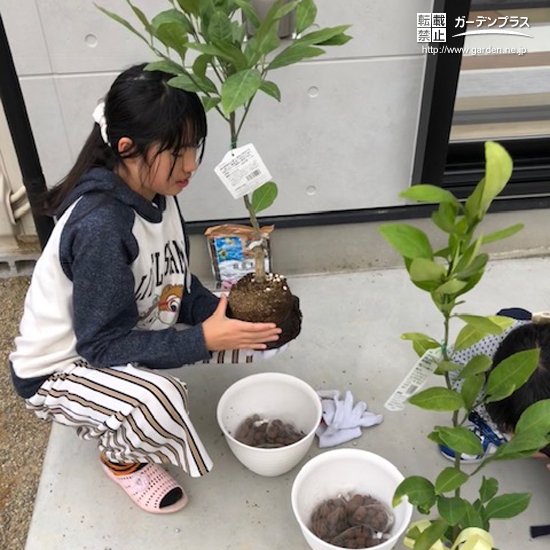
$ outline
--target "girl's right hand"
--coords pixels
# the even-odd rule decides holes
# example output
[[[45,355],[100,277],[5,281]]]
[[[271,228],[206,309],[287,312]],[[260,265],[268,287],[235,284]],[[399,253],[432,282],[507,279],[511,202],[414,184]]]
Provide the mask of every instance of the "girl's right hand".
[[[278,340],[281,329],[277,327],[274,323],[254,323],[231,319],[226,316],[227,302],[226,296],[222,295],[218,306],[212,315],[203,322],[203,329],[206,346],[209,351],[217,351],[233,349],[243,349],[262,350],[266,349],[266,343]]]

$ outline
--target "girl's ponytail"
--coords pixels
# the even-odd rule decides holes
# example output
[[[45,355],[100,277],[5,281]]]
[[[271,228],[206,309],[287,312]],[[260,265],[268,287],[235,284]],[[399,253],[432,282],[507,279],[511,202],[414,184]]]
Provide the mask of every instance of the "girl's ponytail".
[[[42,198],[42,207],[41,209],[44,214],[54,216],[65,199],[72,191],[81,179],[91,168],[101,166],[113,171],[117,159],[112,149],[104,142],[99,125],[96,123],[92,131],[88,137],[74,165],[67,175],[53,188],[46,192]]]

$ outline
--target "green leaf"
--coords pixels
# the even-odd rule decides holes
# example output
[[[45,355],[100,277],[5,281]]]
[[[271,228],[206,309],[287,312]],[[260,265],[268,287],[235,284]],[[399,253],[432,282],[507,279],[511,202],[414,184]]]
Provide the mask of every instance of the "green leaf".
[[[213,56],[206,54],[200,54],[195,60],[192,67],[194,74],[200,77],[205,77],[208,66]]]
[[[434,521],[431,526],[424,530],[417,538],[414,546],[414,550],[430,550],[436,542],[440,541],[447,530],[449,526],[445,521]]]
[[[425,233],[415,227],[406,224],[386,223],[381,226],[379,230],[383,236],[403,257],[412,259],[420,257],[429,259],[433,258],[432,248],[428,238]]]
[[[512,173],[512,161],[508,153],[502,146],[495,142],[487,141],[484,146],[485,148],[485,176],[477,185],[473,192],[468,198],[465,205],[465,212],[468,219],[472,222],[477,222],[482,219],[490,206],[493,200],[503,189],[510,178]]]
[[[478,253],[480,247],[482,242],[482,237],[478,237],[473,244],[469,246],[461,256],[460,259],[456,265],[454,272],[464,272],[470,265]]]
[[[456,273],[456,277],[461,280],[468,280],[475,276],[481,277],[483,273],[489,258],[488,254],[482,253],[475,257],[468,267],[462,271]]]
[[[333,36],[333,37],[318,43],[318,45],[325,46],[340,46],[345,44],[350,41],[352,37],[343,33]]]
[[[233,39],[233,29],[230,18],[222,11],[219,10],[214,12],[210,20],[208,27],[208,40],[217,40],[231,43]]]
[[[260,90],[279,101],[281,101],[281,93],[279,88],[274,82],[268,81],[263,81],[260,86]]]
[[[278,192],[277,185],[273,182],[267,182],[258,188],[253,192],[251,204],[254,211],[257,215],[257,213],[266,209],[273,204],[277,196]]]
[[[296,9],[295,20],[295,29],[297,34],[300,34],[314,23],[316,17],[317,11],[316,5],[313,0],[302,0],[299,4]]]
[[[497,518],[500,519],[506,519],[514,517],[520,514],[527,509],[531,498],[531,495],[527,493],[509,493],[511,494],[500,495],[490,500],[485,507],[484,516],[487,519]]]
[[[485,157],[486,161],[485,176],[485,184],[482,191],[480,202],[480,207],[483,214],[487,211],[492,201],[504,188],[512,175],[513,165],[511,157],[501,145],[495,142],[487,141],[485,144]]]
[[[511,440],[499,446],[491,458],[495,460],[508,460],[530,456],[548,444],[548,439],[546,436],[539,434],[532,434],[528,432],[523,432],[520,434],[515,434]]]
[[[186,72],[182,65],[168,59],[152,62],[145,66],[145,70],[150,71],[161,71],[169,74],[176,75],[181,75],[186,73]]]
[[[444,443],[441,438],[438,431],[436,430],[431,432],[427,435],[428,439],[432,441],[438,445],[444,445]]]
[[[432,260],[424,258],[415,258],[412,262],[409,271],[410,277],[412,281],[417,282],[431,281],[438,282],[444,277],[446,273],[443,267]]]
[[[482,454],[483,451],[481,443],[478,437],[468,429],[461,427],[454,427],[450,428],[446,427],[436,427],[439,435],[444,444],[457,452],[472,455]]]
[[[410,403],[423,409],[441,411],[454,411],[458,410],[464,406],[463,398],[457,393],[449,389],[440,387],[432,387],[415,394],[408,399]]]
[[[239,107],[243,105],[255,95],[261,84],[261,76],[259,71],[255,69],[248,69],[231,75],[222,85],[221,91],[222,105],[225,114],[227,115],[233,112]]]
[[[432,221],[438,228],[447,233],[453,233],[455,230],[455,222],[457,210],[454,206],[448,203],[441,203],[437,211],[432,212],[431,217]]]
[[[238,22],[234,21],[232,23],[233,32],[232,30],[232,39],[235,44],[242,50],[242,46],[244,42],[247,35],[247,27],[246,23],[239,24]]]
[[[307,58],[313,58],[324,54],[326,50],[316,47],[297,44],[293,43],[274,57],[268,66],[268,70],[271,70],[291,65],[299,62]]]
[[[459,378],[466,378],[480,374],[485,372],[490,369],[492,363],[492,359],[487,356],[482,354],[473,357],[466,365],[459,374]]]
[[[212,43],[218,51],[217,57],[224,59],[232,64],[235,72],[236,72],[251,68],[248,60],[244,53],[237,47],[229,41],[223,41],[216,39],[212,39]]]
[[[156,15],[151,22],[154,35],[167,47],[171,48],[183,57],[187,50],[188,36],[193,30],[192,26],[186,16],[177,10],[173,9],[162,12]]]
[[[543,435],[550,433],[550,399],[544,399],[529,406],[521,415],[515,427],[514,431],[516,435],[524,433]]]
[[[128,5],[129,5],[134,13],[138,18],[146,30],[151,34],[152,32],[151,24],[150,23],[142,11],[142,10],[135,6],[129,1],[131,0],[126,0]]]
[[[138,31],[127,21],[121,17],[117,14],[109,11],[101,7],[94,3],[95,7],[103,13],[115,21],[122,25],[127,29],[137,36],[142,40],[149,46],[149,40]]]
[[[488,317],[466,314],[461,314],[456,316],[469,325],[478,330],[490,334],[495,335],[499,335],[503,332],[503,328]]]
[[[456,294],[462,290],[466,286],[466,282],[455,279],[450,279],[435,289],[435,293],[436,292],[443,294],[451,295]]]
[[[524,224],[520,223],[498,231],[489,234],[483,237],[482,244],[486,244],[494,242],[503,239],[507,238],[515,234],[524,228]]]
[[[484,214],[480,206],[480,203],[486,179],[482,178],[478,183],[473,191],[467,199],[465,203],[465,216],[468,221],[473,225],[479,222],[482,218]]]
[[[465,501],[466,508],[466,512],[464,516],[461,521],[461,528],[473,527],[477,527],[482,529],[486,527],[482,518],[480,514],[474,507],[470,502]]]
[[[461,394],[464,401],[465,407],[467,411],[471,409],[477,401],[484,384],[485,380],[484,375],[476,375],[466,378],[464,381],[461,388]]]
[[[499,401],[511,395],[515,390],[523,385],[530,377],[537,367],[539,358],[540,349],[531,349],[516,353],[506,358],[492,370],[488,377],[486,391],[487,396],[486,401],[489,402]]]
[[[436,340],[425,334],[421,333],[404,333],[400,336],[402,340],[409,340],[432,344],[429,346],[430,348],[439,347],[440,345]]]
[[[276,0],[271,6],[266,15],[260,22],[260,24],[247,44],[246,50],[246,54],[252,66],[255,66],[261,58],[277,48],[280,42],[278,35],[278,29],[279,25],[277,16],[282,4],[281,0]]]
[[[439,348],[440,344],[432,338],[424,334],[418,333],[405,333],[401,335],[401,339],[406,340],[411,340],[413,343],[413,348],[419,357],[423,356],[425,352],[429,349]]]
[[[497,480],[494,478],[487,478],[483,475],[482,483],[479,490],[480,498],[482,503],[486,503],[491,499],[497,494],[499,485]]]
[[[200,6],[201,0],[176,0],[183,11],[189,14],[197,16],[200,12]]]
[[[307,45],[305,46],[322,45],[334,38],[341,36],[343,32],[350,28],[350,25],[340,25],[342,26],[328,27],[311,32],[295,40],[294,44],[298,46]]]
[[[460,351],[472,346],[473,345],[478,342],[486,336],[486,333],[475,328],[467,324],[460,331],[457,337],[455,342],[454,351]]]
[[[296,0],[292,1],[288,1],[282,4],[282,6],[277,9],[275,13],[275,20],[279,20],[286,16],[286,15],[292,11],[294,11],[299,4],[301,0]]]
[[[459,523],[465,515],[467,511],[467,508],[464,500],[459,497],[440,497],[438,500],[438,511],[443,520],[445,520],[448,525],[455,525]]]
[[[240,7],[244,14],[247,21],[251,23],[255,30],[260,26],[260,20],[257,14],[254,9],[250,4],[250,0],[236,0],[236,4]]]
[[[401,502],[403,497],[407,496],[410,503],[415,506],[431,507],[436,501],[435,489],[432,483],[426,478],[419,476],[411,476],[404,479],[398,486],[395,491],[392,502],[392,506],[395,507]]]
[[[200,77],[197,75],[183,74],[169,80],[168,85],[188,91],[194,92],[213,93],[218,93],[214,83],[208,77]]]
[[[409,199],[423,203],[448,203],[452,204],[457,208],[461,207],[460,203],[452,193],[438,186],[426,184],[422,184],[418,185],[414,185],[399,194],[400,197]]]
[[[453,467],[447,467],[440,472],[435,482],[435,490],[437,494],[442,494],[454,491],[465,483],[470,478],[465,472]]]
[[[446,372],[450,372],[460,370],[462,369],[462,365],[451,361],[443,361],[439,363],[438,368],[436,372],[440,374]]]
[[[215,97],[202,96],[201,99],[206,113],[207,112],[216,106],[220,103],[221,99],[221,98],[217,97],[213,98]]]

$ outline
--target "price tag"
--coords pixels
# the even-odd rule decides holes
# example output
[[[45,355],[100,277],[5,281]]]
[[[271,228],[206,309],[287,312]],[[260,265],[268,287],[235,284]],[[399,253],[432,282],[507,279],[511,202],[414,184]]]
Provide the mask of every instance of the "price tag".
[[[272,179],[271,175],[263,162],[256,149],[251,143],[244,146],[231,150],[225,155],[220,163],[215,167],[214,171],[218,176],[234,198],[236,199],[250,193],[265,183]]]
[[[426,351],[419,359],[405,378],[383,406],[390,411],[398,411],[403,410],[406,402],[411,396],[423,387],[427,379],[436,369],[439,363],[442,359],[442,353],[440,348],[434,348]]]

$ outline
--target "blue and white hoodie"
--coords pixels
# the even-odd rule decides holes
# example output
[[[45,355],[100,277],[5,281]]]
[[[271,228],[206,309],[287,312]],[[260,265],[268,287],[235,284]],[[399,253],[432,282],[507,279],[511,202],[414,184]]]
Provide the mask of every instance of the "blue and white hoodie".
[[[152,202],[131,190],[116,174],[104,168],[95,168],[86,174],[61,207],[57,224],[35,267],[14,351],[10,356],[13,382],[17,392],[24,398],[30,398],[48,377],[83,359],[95,367],[107,367],[134,363],[157,369],[172,368],[211,358],[205,344],[201,322],[210,316],[218,305],[218,299],[190,274],[188,266],[188,240],[176,198],[157,195]],[[186,330],[175,330],[176,321],[192,326]]]

